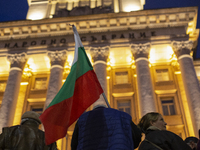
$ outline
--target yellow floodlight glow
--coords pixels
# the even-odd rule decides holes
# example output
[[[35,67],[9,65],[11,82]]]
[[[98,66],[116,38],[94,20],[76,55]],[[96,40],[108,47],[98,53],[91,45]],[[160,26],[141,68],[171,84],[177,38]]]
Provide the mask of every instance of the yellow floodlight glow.
[[[181,74],[181,71],[175,71],[174,74]]]
[[[151,48],[149,57],[150,56],[149,60],[151,62],[149,63],[163,62],[167,61],[168,62],[175,59],[174,56],[174,52],[171,46],[169,45],[158,45],[154,46],[153,48]]]
[[[72,55],[68,55],[68,56],[67,60],[70,66],[72,65],[73,60],[73,56]]]
[[[131,66],[132,69],[136,69],[136,66],[134,65]]]
[[[193,28],[192,27],[188,27],[187,32],[187,34],[193,33]]]
[[[45,63],[47,68],[50,69],[51,65],[50,64],[50,60],[48,56],[44,56]]]
[[[35,12],[31,14],[30,15],[28,18],[28,19],[35,20],[39,20],[44,18],[44,14],[41,12]]]
[[[127,63],[131,64],[132,62],[132,56],[127,56],[126,59]]]
[[[29,66],[32,70],[32,72],[35,72],[37,69],[36,64],[35,66],[34,59],[33,58],[29,58],[27,64],[29,64]]]
[[[111,50],[109,57],[109,64],[110,66],[114,66],[116,61],[115,62],[115,57],[113,52]]]
[[[113,66],[115,65],[115,59],[114,58],[110,58],[110,65]]]
[[[21,82],[20,85],[28,85],[30,83],[26,82]]]
[[[171,59],[173,54],[174,54],[174,52],[171,46],[168,45],[167,48],[166,55],[166,59]]]
[[[136,5],[128,5],[126,6],[122,9],[126,12],[136,11],[141,9],[141,7]]]
[[[106,70],[109,71],[111,70],[111,67],[107,67]]]
[[[150,56],[149,59],[150,63],[153,63],[154,62],[156,58],[155,53],[155,48],[151,48],[149,55]]]

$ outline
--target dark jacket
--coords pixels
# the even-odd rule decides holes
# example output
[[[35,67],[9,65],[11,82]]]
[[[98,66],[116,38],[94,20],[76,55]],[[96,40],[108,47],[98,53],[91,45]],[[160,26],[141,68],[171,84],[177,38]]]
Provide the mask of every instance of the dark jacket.
[[[37,127],[33,126],[27,122],[25,123],[26,124],[9,127],[7,127],[3,128],[3,131],[1,135],[0,133],[0,149],[4,150],[57,150],[56,142],[48,146],[45,145],[45,141],[44,132],[38,129]]]
[[[125,150],[130,150],[136,148],[139,144],[141,140],[141,132],[133,122],[132,123],[131,116],[126,113],[114,109],[108,108],[100,107],[93,110],[83,114],[79,119],[76,125],[73,133],[71,146],[72,150],[95,150],[93,149],[110,150],[118,149]]]
[[[147,139],[148,141],[142,141],[142,142],[139,147],[139,150],[160,150],[157,148],[153,145],[150,142],[155,144],[164,150],[191,150],[191,148],[177,135],[169,131],[165,130],[154,130],[148,129],[145,135],[145,139]]]
[[[200,150],[200,138],[197,143],[197,150]]]

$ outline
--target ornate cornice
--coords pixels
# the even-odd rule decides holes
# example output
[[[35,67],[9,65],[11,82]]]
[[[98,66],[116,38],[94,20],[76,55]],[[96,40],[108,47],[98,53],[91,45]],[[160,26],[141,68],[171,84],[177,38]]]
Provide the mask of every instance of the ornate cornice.
[[[49,57],[51,62],[51,66],[55,65],[59,65],[63,67],[66,60],[67,55],[67,51],[65,50],[59,51],[55,50],[57,51],[48,51],[47,54],[48,58]]]
[[[135,59],[135,60],[142,57],[148,58],[150,50],[151,45],[148,41],[148,43],[143,44],[139,43],[141,44],[132,44],[130,45],[131,51]]]
[[[27,59],[27,55],[24,51],[23,53],[17,54],[18,53],[13,54],[9,54],[7,55],[7,59],[10,63],[11,64],[10,67],[12,68],[13,67],[17,67],[23,69]]]
[[[190,49],[191,50],[193,46],[193,41],[173,41],[172,44],[173,50],[176,51],[186,48],[186,49]]]
[[[31,20],[21,21],[17,21],[6,23],[0,23],[1,28],[0,33],[0,39],[7,39],[11,37],[14,39],[18,39],[20,37],[24,36],[25,39],[28,36],[35,37],[35,35],[45,37],[45,36],[62,34],[73,34],[73,32],[70,28],[69,23],[75,25],[79,31],[79,33],[84,32],[82,33],[95,32],[106,32],[112,30],[112,31],[116,30],[121,27],[122,28],[140,29],[148,26],[150,28],[160,27],[168,27],[170,24],[174,26],[174,22],[178,26],[185,25],[186,27],[190,21],[195,21],[195,17],[197,13],[198,8],[194,7],[188,7],[184,8],[177,8],[167,9],[153,10],[146,10],[140,11],[123,13],[119,13],[116,15],[112,15],[115,13],[109,13],[105,16],[104,14],[86,15],[79,16],[73,17],[68,17],[66,22],[66,17],[37,20],[33,21]]]
[[[106,47],[90,47],[90,53],[94,61],[94,62],[100,60],[107,61],[108,56],[109,54],[109,50],[110,50],[109,46],[104,46]]]
[[[171,45],[172,45],[172,47],[178,59],[181,55],[190,55],[190,53],[192,49],[193,45],[193,41],[187,40],[189,41],[173,41]]]

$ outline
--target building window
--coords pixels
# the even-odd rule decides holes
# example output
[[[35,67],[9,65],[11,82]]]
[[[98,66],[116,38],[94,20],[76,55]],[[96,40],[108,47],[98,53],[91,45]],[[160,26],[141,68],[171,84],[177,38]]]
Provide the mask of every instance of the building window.
[[[172,97],[170,98],[161,98],[162,109],[163,111],[163,115],[167,116],[171,115],[175,115],[176,114],[174,102],[174,98]]]
[[[6,88],[6,83],[7,85],[6,81],[0,81],[0,92],[4,92]]]
[[[115,72],[115,76],[116,84],[127,84],[128,82],[128,71],[124,71],[126,72]]]
[[[36,78],[35,80],[35,84],[34,89],[40,90],[48,88],[47,87],[47,78],[46,77],[44,78]]]
[[[124,112],[129,113],[127,114],[131,115],[131,101],[129,100],[119,100],[121,101],[117,101],[117,109]]]
[[[157,69],[156,72],[156,78],[158,82],[161,81],[169,81],[169,74],[168,69]]]

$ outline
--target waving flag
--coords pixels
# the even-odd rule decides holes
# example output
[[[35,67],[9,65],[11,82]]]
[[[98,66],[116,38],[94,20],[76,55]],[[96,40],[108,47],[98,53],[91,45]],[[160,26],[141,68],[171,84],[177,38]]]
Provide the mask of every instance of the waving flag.
[[[52,143],[61,138],[65,137],[67,133],[68,127],[76,121],[85,110],[99,98],[103,91],[91,64],[88,58],[81,41],[78,33],[75,26],[73,26],[74,35],[75,41],[75,48],[74,59],[72,65],[71,70],[65,82],[60,90],[52,101],[40,117],[41,122],[43,123],[45,131],[45,136],[46,144],[48,145]]]

